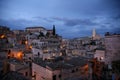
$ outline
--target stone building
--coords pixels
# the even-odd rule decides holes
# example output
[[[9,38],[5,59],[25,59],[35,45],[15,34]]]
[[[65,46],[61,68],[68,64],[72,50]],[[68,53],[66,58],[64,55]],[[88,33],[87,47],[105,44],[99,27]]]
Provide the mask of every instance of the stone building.
[[[105,61],[107,64],[113,62],[111,61],[120,60],[120,34],[108,34],[110,35],[106,35],[105,38],[105,44],[106,52],[105,57]]]
[[[27,32],[33,33],[38,32],[42,32],[46,34],[47,31],[46,30],[44,27],[28,27],[24,30]]]
[[[98,61],[105,62],[105,49],[101,48],[97,48],[94,55],[94,58],[97,58]]]
[[[68,59],[66,60],[61,60],[55,61],[57,60],[53,61],[42,61],[42,59],[40,59],[36,58],[32,64],[32,75],[34,80],[45,80],[43,79],[48,80],[63,80],[69,78],[74,78],[84,76],[84,77],[88,77],[88,67],[87,62],[86,60],[79,57],[75,57],[73,58]]]
[[[27,78],[30,79],[31,77],[31,73],[30,75],[31,71],[30,73],[30,68],[29,64],[26,63],[13,58],[14,59],[10,59],[8,60],[9,66],[9,70],[11,71],[15,71],[22,74],[23,75]]]
[[[11,71],[7,73],[5,74],[7,75],[1,76],[1,80],[31,80],[25,77],[25,76],[20,73],[13,71]]]
[[[35,29],[34,32],[30,33],[27,35],[26,34],[27,42],[28,46],[32,46],[31,49],[34,57],[39,57],[45,59],[50,58],[54,56],[59,56],[60,52],[60,47],[62,38],[60,38],[62,37],[56,34],[55,26],[54,25],[52,30],[46,30],[45,28],[45,31],[47,31],[45,35],[45,32],[44,31],[40,29],[39,31],[36,30],[39,30],[35,28],[37,27],[33,27],[32,29]],[[43,27],[42,29],[44,29]],[[31,30],[31,27],[30,29]]]

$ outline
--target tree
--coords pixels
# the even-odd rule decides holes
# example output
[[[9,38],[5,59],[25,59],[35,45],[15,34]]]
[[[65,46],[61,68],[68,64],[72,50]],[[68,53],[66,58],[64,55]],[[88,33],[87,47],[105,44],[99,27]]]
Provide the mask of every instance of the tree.
[[[55,25],[53,25],[53,35],[56,35],[56,32]]]

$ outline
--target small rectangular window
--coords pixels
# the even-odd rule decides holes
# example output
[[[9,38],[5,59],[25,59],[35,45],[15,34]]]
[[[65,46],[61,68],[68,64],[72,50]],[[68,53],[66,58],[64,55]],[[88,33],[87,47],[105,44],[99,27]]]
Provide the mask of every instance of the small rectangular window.
[[[72,70],[72,74],[73,73],[76,71]]]
[[[28,72],[25,72],[25,76],[28,76]]]
[[[53,75],[53,80],[56,80],[56,75]]]
[[[58,77],[61,78],[61,74],[60,73]]]

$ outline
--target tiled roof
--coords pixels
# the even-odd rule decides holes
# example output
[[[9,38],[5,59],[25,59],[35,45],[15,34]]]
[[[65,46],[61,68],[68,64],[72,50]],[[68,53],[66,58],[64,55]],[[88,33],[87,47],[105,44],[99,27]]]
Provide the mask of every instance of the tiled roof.
[[[30,80],[26,78],[26,77],[19,73],[17,72],[11,71],[7,73],[2,77],[2,79],[0,80]]]
[[[87,63],[87,59],[84,59],[80,57],[76,57],[72,58],[68,60],[54,61],[49,62],[45,61],[41,60],[43,59],[36,58],[34,61],[34,63],[35,63],[43,67],[48,68],[52,70],[63,69],[67,69],[72,68],[78,66],[83,66]]]

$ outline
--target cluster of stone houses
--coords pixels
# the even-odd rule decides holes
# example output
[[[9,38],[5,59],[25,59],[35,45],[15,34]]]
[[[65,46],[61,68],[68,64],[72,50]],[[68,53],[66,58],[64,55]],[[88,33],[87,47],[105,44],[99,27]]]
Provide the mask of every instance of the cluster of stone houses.
[[[107,64],[111,64],[111,62],[115,60],[119,60],[120,54],[119,56],[120,50],[120,36],[119,34],[105,35],[105,37],[100,37],[100,35],[96,34],[96,32],[94,28],[92,36],[88,37],[84,37],[71,39],[63,39],[61,35],[60,37],[56,32],[55,26],[53,24],[53,29],[49,30],[48,30],[43,27],[28,27],[24,30],[13,30],[13,31],[6,27],[1,26],[0,29],[0,63],[1,63],[0,67],[0,71],[3,72],[3,75],[9,72],[9,71],[13,71],[22,74],[26,78],[30,80],[68,80],[74,78],[89,78],[90,76],[91,70],[91,66],[89,66],[89,60],[96,58],[97,58],[98,61],[103,62]]]

